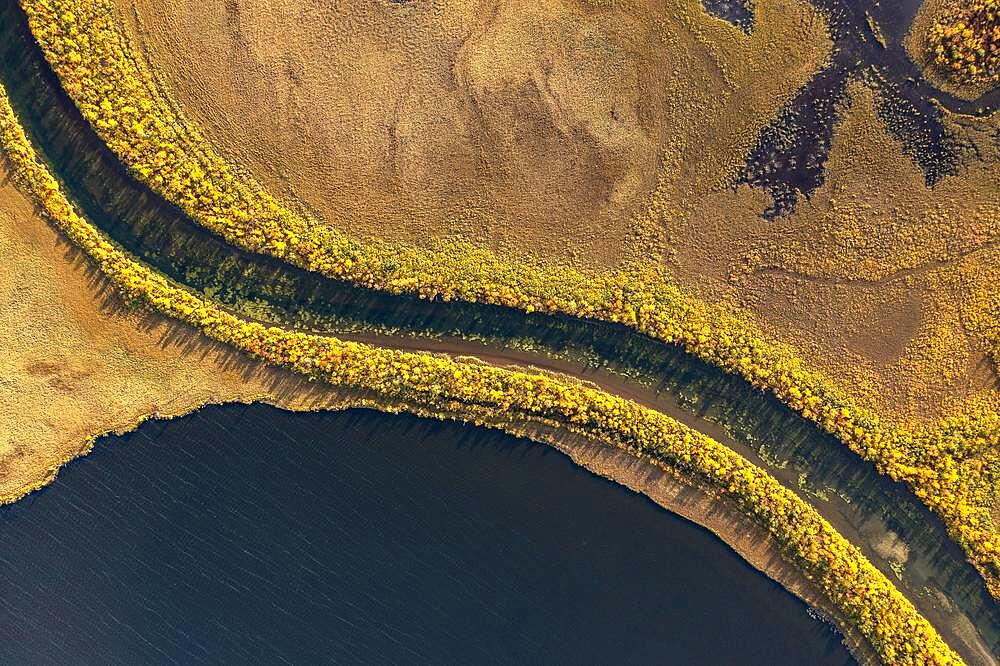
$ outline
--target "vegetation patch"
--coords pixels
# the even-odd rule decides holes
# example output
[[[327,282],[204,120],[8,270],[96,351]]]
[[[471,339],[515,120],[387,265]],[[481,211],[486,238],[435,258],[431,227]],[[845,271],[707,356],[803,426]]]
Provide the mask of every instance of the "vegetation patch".
[[[754,323],[725,307],[708,305],[681,292],[661,266],[631,266],[613,274],[594,277],[576,269],[543,265],[514,265],[489,252],[458,241],[445,242],[432,251],[384,242],[359,243],[340,231],[285,206],[251,178],[218,155],[196,129],[159,90],[152,76],[131,53],[126,36],[109,0],[22,0],[34,33],[66,89],[98,133],[135,174],[196,221],[237,246],[276,257],[308,270],[394,293],[415,293],[425,298],[460,299],[621,323],[664,342],[681,344],[691,352],[770,391],[794,409],[834,435],[892,479],[903,481],[944,520],[953,538],[964,547],[996,596],[1000,596],[1000,540],[992,514],[995,500],[1000,415],[988,405],[921,428],[906,428],[885,421],[871,410],[861,407],[804,363],[791,349],[764,336]],[[176,303],[159,294],[152,305],[168,309],[214,336],[275,361],[286,362],[323,377],[346,350],[319,350],[330,342],[308,342],[308,354],[283,335],[274,340],[270,329],[210,315],[206,324],[199,313],[204,306],[186,297]],[[130,274],[124,282],[136,290],[147,281]],[[111,251],[98,243],[94,256]],[[994,354],[1000,360],[1000,338]]]
[[[905,48],[911,60],[919,66],[924,76],[934,87],[962,100],[996,106],[991,102],[1000,80],[1000,69],[998,65],[1000,37],[998,30],[998,3],[994,0],[923,0],[904,40]]]
[[[938,16],[931,27],[928,36],[928,49],[933,53],[935,65],[948,77],[961,84],[990,87],[1000,84],[1000,3],[996,0],[975,0],[971,2],[952,0],[943,13]]]
[[[39,162],[8,101],[5,90],[0,87],[0,141],[12,163],[16,182],[38,202],[48,219],[94,260],[99,269],[127,298],[193,326],[210,337],[317,380],[411,402],[438,413],[457,414],[483,423],[492,417],[534,420],[600,439],[650,457],[701,480],[763,525],[781,546],[786,557],[802,569],[844,615],[845,620],[861,632],[887,664],[956,664],[962,662],[887,578],[797,495],[726,447],[660,413],[578,383],[568,383],[546,375],[505,370],[478,363],[464,363],[446,357],[379,348],[245,321],[157,274],[113,244],[75,210],[48,169]]]

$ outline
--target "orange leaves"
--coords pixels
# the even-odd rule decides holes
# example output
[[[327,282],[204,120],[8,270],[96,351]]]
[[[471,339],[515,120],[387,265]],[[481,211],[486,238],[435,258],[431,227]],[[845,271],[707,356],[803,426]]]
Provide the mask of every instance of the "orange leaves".
[[[946,71],[959,82],[975,85],[995,85],[1000,83],[1000,2],[996,0],[975,0],[971,2],[952,2],[931,26],[928,35],[928,49],[933,55],[935,64]]]
[[[944,520],[949,530],[1000,594],[1000,555],[987,547],[993,536],[984,526],[971,529],[971,517],[958,506],[970,505],[968,479],[939,474],[954,468],[968,447],[939,446],[955,437],[931,427],[916,432],[883,424],[874,412],[858,407],[823,378],[807,369],[790,351],[765,338],[753,322],[685,296],[661,269],[645,267],[594,277],[566,267],[517,266],[459,242],[444,244],[431,253],[385,243],[358,244],[332,227],[282,205],[251,178],[223,160],[163,92],[139,58],[130,57],[127,37],[109,0],[22,0],[35,36],[74,101],[109,146],[136,175],[198,223],[241,248],[269,254],[308,270],[394,293],[418,294],[424,298],[455,299],[616,322],[669,344],[683,344],[688,351],[775,394],[803,416],[817,423],[894,479],[909,483]],[[932,49],[953,66],[976,77],[996,76],[1000,27],[997,23],[997,0],[957,2],[934,28],[940,34]],[[296,354],[294,362],[312,373],[337,371],[347,361],[328,352],[315,356]],[[62,206],[51,183],[40,177],[41,196],[52,209]],[[202,326],[203,311],[193,306],[191,312],[179,310],[175,316]],[[1000,422],[993,422],[987,439],[1000,440]],[[977,525],[986,525],[987,510],[978,502]],[[927,472],[936,472],[934,487],[924,488]],[[977,424],[967,418],[957,429],[973,431]],[[978,296],[984,300],[997,300],[993,287]],[[104,266],[113,260],[109,253],[97,259]],[[283,363],[290,357],[284,352],[271,359]],[[271,349],[260,340],[251,351]],[[346,371],[342,378],[355,380],[359,373]],[[544,404],[542,395],[532,395],[533,403]],[[996,322],[978,322],[981,327],[996,327]]]
[[[550,377],[460,361],[441,356],[384,349],[244,321],[191,291],[172,284],[107,241],[86,219],[77,214],[45,166],[38,161],[0,86],[0,141],[11,159],[15,181],[39,202],[49,220],[92,257],[106,277],[127,294],[137,297],[160,312],[193,325],[209,336],[267,360],[339,386],[357,388],[437,414],[454,414],[496,426],[514,423],[510,415],[563,426],[621,446],[637,449],[680,471],[694,476],[746,511],[782,545],[788,558],[800,567],[859,628],[886,662],[914,664],[956,664],[961,662],[929,624],[880,572],[808,505],[778,481],[731,450],[663,414],[584,385]],[[712,331],[702,323],[693,334],[708,337]],[[788,390],[801,397],[809,394],[794,385]],[[847,416],[842,408],[836,416]]]

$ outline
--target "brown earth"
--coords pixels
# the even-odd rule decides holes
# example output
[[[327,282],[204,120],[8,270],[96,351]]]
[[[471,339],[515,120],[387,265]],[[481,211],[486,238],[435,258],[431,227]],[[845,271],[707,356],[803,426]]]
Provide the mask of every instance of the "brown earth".
[[[275,193],[299,200],[330,223],[357,235],[418,243],[454,234],[503,252],[530,253],[565,261],[571,252],[587,267],[609,268],[621,261],[635,215],[646,211],[666,153],[704,152],[704,144],[716,144],[711,156],[701,160],[713,170],[735,166],[754,133],[825,57],[828,46],[820,20],[799,0],[776,0],[775,26],[750,38],[720,20],[704,21],[698,0],[616,2],[493,0],[443,2],[374,0],[267,2],[260,0],[121,0],[137,42],[180,103],[227,157],[243,164]],[[688,128],[693,113],[706,134]]]

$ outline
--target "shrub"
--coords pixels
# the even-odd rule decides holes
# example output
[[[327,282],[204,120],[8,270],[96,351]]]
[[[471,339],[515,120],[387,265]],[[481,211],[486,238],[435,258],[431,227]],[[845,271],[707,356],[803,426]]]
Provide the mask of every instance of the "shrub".
[[[682,294],[657,265],[594,278],[564,267],[515,266],[489,253],[455,241],[432,252],[381,242],[359,243],[320,221],[295,213],[268,194],[259,183],[226,162],[166,98],[139,58],[135,58],[110,0],[21,0],[36,38],[70,96],[103,139],[136,176],[186,212],[196,222],[242,248],[274,256],[305,269],[394,293],[415,293],[425,298],[460,299],[535,311],[559,313],[623,324],[661,341],[683,345],[690,352],[765,389],[836,437],[890,478],[910,484],[917,496],[943,519],[951,536],[963,547],[996,596],[1000,597],[1000,540],[990,514],[996,484],[981,483],[983,465],[1000,465],[1000,450],[983,443],[1000,441],[1000,416],[993,411],[954,418],[918,430],[887,424],[873,411],[861,408],[784,346],[765,338],[751,321]]]
[[[994,86],[1000,83],[1000,0],[974,0],[970,2],[952,1],[930,27],[928,35],[928,48],[933,56],[933,63],[948,77],[962,84]]]

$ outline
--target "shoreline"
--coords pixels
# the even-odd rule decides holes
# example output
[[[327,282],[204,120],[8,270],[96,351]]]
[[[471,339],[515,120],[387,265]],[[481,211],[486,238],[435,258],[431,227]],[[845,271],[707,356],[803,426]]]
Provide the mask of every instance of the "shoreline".
[[[730,548],[752,567],[804,602],[832,624],[855,659],[863,665],[880,663],[875,652],[861,634],[853,629],[802,572],[782,558],[776,545],[756,523],[700,485],[685,480],[665,466],[589,437],[541,424],[528,422],[521,425],[474,424],[458,415],[435,415],[421,408],[364,397],[342,396],[339,404],[330,403],[319,408],[263,395],[258,398],[213,400],[167,412],[146,414],[130,423],[90,437],[77,453],[70,455],[44,479],[24,489],[19,495],[0,498],[0,507],[21,501],[50,485],[64,467],[89,454],[102,439],[135,431],[149,421],[183,418],[209,406],[263,404],[292,413],[322,411],[370,410],[388,414],[407,412],[424,419],[458,422],[468,427],[498,430],[512,437],[524,437],[536,443],[553,448],[590,473],[644,496],[662,508],[707,530]]]
[[[927,42],[927,34],[936,17],[948,4],[947,0],[923,0],[903,40],[903,45],[907,54],[920,71],[923,77],[933,86],[943,92],[962,100],[975,103],[1000,85],[994,84],[967,85],[955,83],[936,67],[930,55]]]
[[[890,661],[896,644],[905,651],[926,649],[906,638],[916,625],[904,621],[911,612],[923,626],[925,622],[893,587],[813,509],[765,474],[702,434],[685,429],[668,418],[616,396],[601,395],[579,385],[551,386],[541,377],[453,362],[444,357],[436,358],[346,344],[241,322],[188,292],[171,285],[104,241],[60,199],[52,203],[47,200],[57,223],[68,226],[67,233],[86,250],[96,255],[103,271],[130,285],[136,280],[146,291],[131,287],[157,308],[221,341],[230,342],[265,359],[347,387],[339,395],[353,404],[372,405],[389,412],[405,410],[420,415],[471,421],[515,433],[524,422],[546,424],[554,428],[602,439],[613,448],[636,446],[669,460],[683,472],[694,459],[693,471],[705,475],[706,483],[721,481],[717,493],[732,497],[736,507],[757,517],[766,530],[790,545],[791,559],[818,578],[828,596],[860,616],[853,619]],[[894,609],[882,615],[874,628],[869,626],[847,586],[854,582],[858,564],[872,582],[871,603],[906,612],[900,618]],[[802,541],[789,536],[814,526],[835,549],[822,556],[799,547]],[[795,522],[769,502],[755,503],[763,492],[795,508]],[[831,578],[826,557],[843,558],[845,579]],[[39,187],[56,188],[41,166]],[[522,403],[514,399],[525,387],[538,390]],[[306,371],[316,363],[325,371],[333,363],[329,375]],[[352,379],[351,372],[372,373],[365,381]],[[928,639],[939,640],[928,624],[925,634]],[[467,375],[481,383],[463,384]],[[881,641],[891,634],[893,643],[884,646]],[[341,363],[341,354],[348,354],[350,362]],[[942,645],[942,658],[951,653]]]

